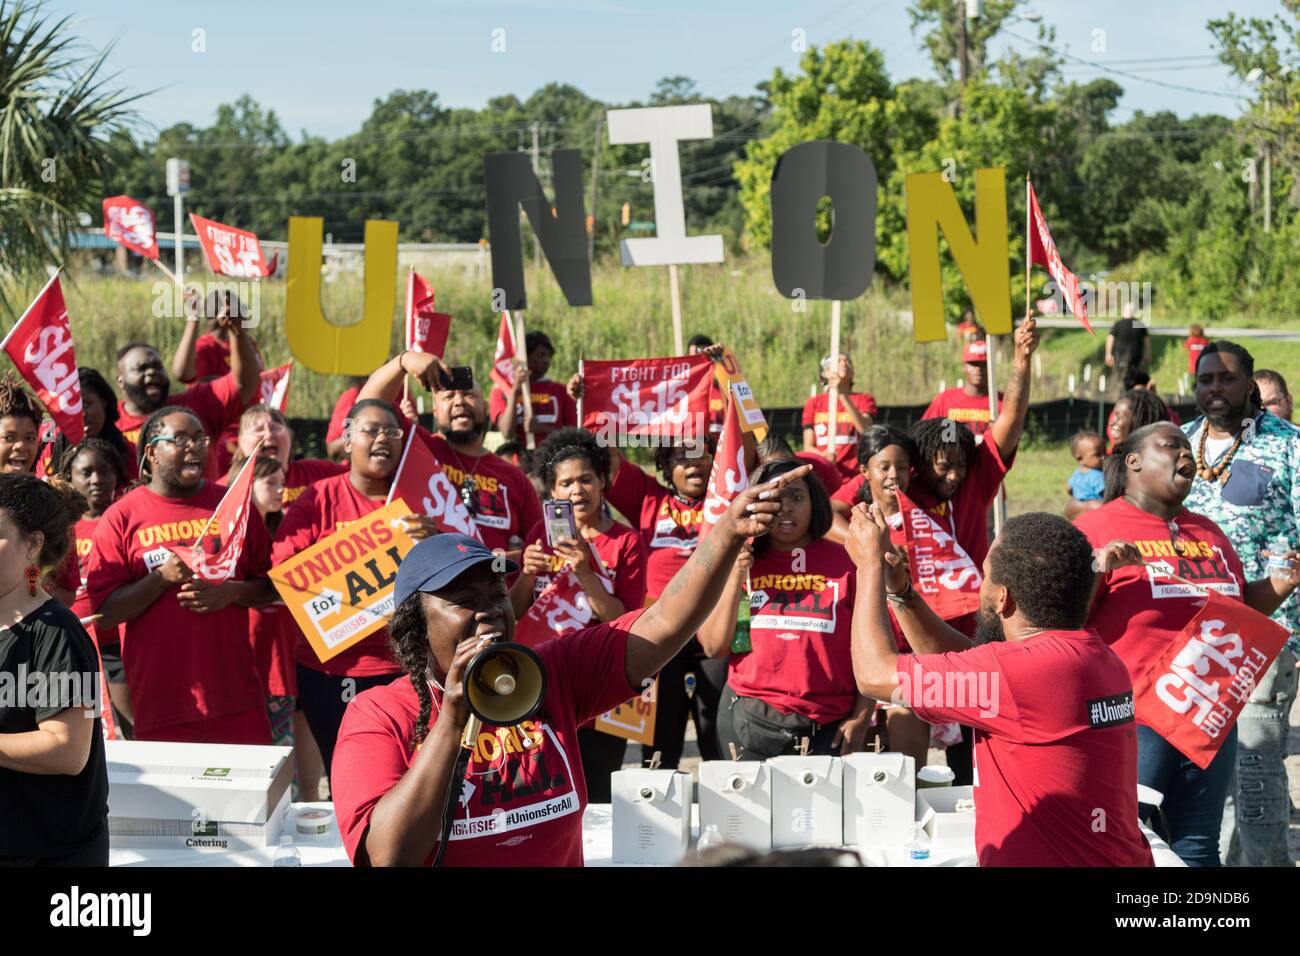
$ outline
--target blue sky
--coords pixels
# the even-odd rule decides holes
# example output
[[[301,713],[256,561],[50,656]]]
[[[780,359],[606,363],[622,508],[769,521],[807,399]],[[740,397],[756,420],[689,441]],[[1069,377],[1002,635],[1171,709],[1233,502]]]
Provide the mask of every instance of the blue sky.
[[[706,96],[745,94],[777,67],[792,69],[798,64],[791,37],[797,28],[815,44],[850,36],[868,40],[883,50],[893,79],[932,75],[931,65],[910,30],[906,0],[656,0],[556,0],[445,2],[406,0],[226,0],[217,4],[175,0],[114,0],[89,6],[82,0],[48,0],[48,12],[73,16],[76,32],[96,50],[117,38],[110,63],[128,89],[158,89],[139,104],[144,119],[160,128],[184,120],[206,126],[218,105],[246,92],[274,111],[295,140],[302,130],[331,138],[357,130],[375,100],[398,88],[433,89],[446,106],[480,107],[492,96],[511,92],[522,98],[549,81],[570,83],[602,101],[623,102],[645,97],[660,77],[681,74],[695,79]],[[1238,115],[1243,86],[1215,61],[1205,22],[1229,7],[1242,16],[1267,16],[1281,11],[1276,0],[1092,0],[1033,0],[1029,7],[1057,30],[1056,46],[1109,69],[1206,92],[1175,89],[1111,73],[1127,92],[1114,119],[1124,121],[1136,110]],[[1080,80],[1107,74],[1072,61],[1066,75]],[[205,30],[206,53],[192,52],[194,30]],[[504,30],[505,52],[492,52],[493,30]],[[1033,39],[1036,26],[1021,22],[1010,30]],[[1033,49],[1021,40],[1002,37],[1001,43]]]

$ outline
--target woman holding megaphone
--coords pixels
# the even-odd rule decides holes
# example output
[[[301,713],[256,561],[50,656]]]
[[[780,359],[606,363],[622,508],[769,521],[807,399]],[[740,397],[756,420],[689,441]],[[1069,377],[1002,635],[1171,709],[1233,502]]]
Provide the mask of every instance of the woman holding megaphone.
[[[653,605],[540,645],[534,652],[516,644],[493,646],[514,636],[515,618],[505,578],[519,567],[471,538],[443,533],[418,543],[404,559],[394,589],[395,614],[388,628],[394,651],[408,678],[364,692],[350,703],[339,734],[331,777],[336,812],[349,856],[356,865],[472,865],[476,866],[583,865],[581,818],[587,802],[576,727],[637,693],[692,637],[715,604],[746,538],[766,533],[778,514],[780,489],[810,471],[804,466],[742,492]]]

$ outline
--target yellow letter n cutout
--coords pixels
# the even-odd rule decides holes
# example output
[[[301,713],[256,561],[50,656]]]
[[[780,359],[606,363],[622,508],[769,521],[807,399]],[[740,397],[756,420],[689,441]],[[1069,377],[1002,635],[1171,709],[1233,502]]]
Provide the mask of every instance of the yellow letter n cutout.
[[[915,341],[944,341],[946,334],[938,239],[940,230],[947,241],[954,260],[966,284],[972,303],[988,333],[998,335],[1011,333],[1011,302],[1008,266],[1008,224],[1004,168],[995,168],[976,171],[975,219],[979,240],[974,239],[951,185],[939,172],[908,174],[905,183],[910,276]]]
[[[366,220],[365,231],[363,316],[360,322],[344,326],[329,322],[323,314],[320,295],[323,219],[314,217],[290,217],[288,225],[288,253],[285,328],[288,345],[295,360],[321,374],[368,375],[389,359],[396,295],[398,222]]]

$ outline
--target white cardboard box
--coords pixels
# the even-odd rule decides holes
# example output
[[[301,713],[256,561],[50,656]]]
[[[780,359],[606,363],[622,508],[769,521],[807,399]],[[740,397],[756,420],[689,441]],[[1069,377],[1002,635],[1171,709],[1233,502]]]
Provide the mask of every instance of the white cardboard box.
[[[973,852],[975,845],[975,826],[976,816],[974,811],[956,812],[956,806],[959,801],[973,801],[973,786],[961,786],[957,787],[924,788],[917,791],[917,809],[918,819],[930,837],[933,849],[948,852]]]
[[[282,832],[287,832],[299,839],[292,826],[285,829],[285,819],[290,807],[290,792],[285,790],[277,806],[264,823],[240,823],[208,820],[198,815],[185,819],[109,817],[110,842],[113,848],[188,850],[201,853],[220,853],[226,851],[258,850],[277,847]]]
[[[842,763],[839,757],[786,755],[767,759],[767,764],[772,774],[772,847],[777,848],[818,846],[839,848],[843,843]]]
[[[762,851],[769,850],[772,844],[771,772],[763,761],[722,761],[704,761],[699,764],[699,827],[702,835],[710,824],[716,826],[723,840]]]
[[[692,780],[689,774],[668,770],[631,769],[611,773],[612,819],[612,859],[613,863],[675,865],[681,861],[689,845],[691,828]]]
[[[183,821],[188,834],[192,823],[249,824],[261,827],[270,822],[289,793],[292,776],[291,747],[197,744],[136,741],[107,741],[106,756],[110,788],[109,801],[110,822],[113,818],[150,821]]]
[[[902,847],[910,838],[916,818],[916,799],[915,760],[910,756],[898,753],[856,753],[843,757],[844,825],[844,841],[846,845],[877,848]]]

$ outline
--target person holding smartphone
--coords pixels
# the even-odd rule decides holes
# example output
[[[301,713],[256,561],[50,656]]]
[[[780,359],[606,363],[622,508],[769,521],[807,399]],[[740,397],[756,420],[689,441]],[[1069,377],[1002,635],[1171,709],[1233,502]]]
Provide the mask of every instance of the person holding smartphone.
[[[571,570],[581,590],[582,599],[566,602],[565,613],[547,615],[544,636],[559,637],[585,627],[612,621],[643,604],[645,595],[645,552],[639,536],[632,528],[611,518],[604,498],[610,479],[610,452],[586,429],[568,428],[552,432],[537,451],[535,467],[550,497],[543,504],[544,520],[529,531],[520,573],[510,591],[516,620],[523,620],[532,604],[559,576]],[[621,768],[627,744],[623,739],[599,731],[589,722],[577,730],[589,799],[600,804],[610,801],[610,774]],[[532,644],[520,628],[515,638]]]

